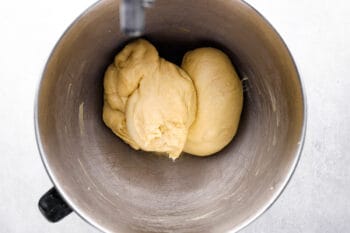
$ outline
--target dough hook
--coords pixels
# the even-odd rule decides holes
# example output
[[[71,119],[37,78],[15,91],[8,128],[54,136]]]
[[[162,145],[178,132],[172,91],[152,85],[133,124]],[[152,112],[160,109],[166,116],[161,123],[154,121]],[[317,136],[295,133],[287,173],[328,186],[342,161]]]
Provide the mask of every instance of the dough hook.
[[[124,33],[129,36],[134,36],[132,37],[140,36],[144,30],[145,22],[145,8],[150,7],[152,6],[155,1],[156,0],[122,0],[120,4],[121,4],[119,9],[120,11],[120,27],[123,32]]]

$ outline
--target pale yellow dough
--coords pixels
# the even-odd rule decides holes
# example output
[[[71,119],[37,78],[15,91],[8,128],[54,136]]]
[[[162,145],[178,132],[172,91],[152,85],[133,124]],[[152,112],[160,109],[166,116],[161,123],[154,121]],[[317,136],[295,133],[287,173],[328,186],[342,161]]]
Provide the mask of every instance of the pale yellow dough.
[[[109,66],[105,74],[104,83],[104,96],[103,119],[106,125],[117,135],[136,150],[141,149],[147,151],[159,152],[168,154],[171,158],[176,159],[182,151],[199,156],[208,156],[221,150],[232,140],[236,133],[240,118],[243,102],[242,84],[229,58],[222,51],[212,48],[201,48],[188,52],[183,59],[182,69],[175,65],[159,57],[158,53],[154,46],[145,40],[141,39],[128,44],[115,58],[114,63]]]
[[[221,150],[232,140],[236,133],[240,118],[243,102],[243,92],[241,82],[229,58],[222,51],[212,48],[201,48],[189,52],[183,57],[182,67],[190,76],[194,82],[197,93],[197,114],[196,119],[189,131],[184,151],[191,154],[201,156],[208,156]]]
[[[197,106],[196,101],[196,92],[190,77],[181,69],[175,65],[159,57],[158,53],[154,46],[145,40],[140,39],[129,44],[116,56],[113,64],[109,66],[105,74],[104,83],[104,98],[103,119],[106,125],[118,136],[135,149],[141,149],[147,151],[166,153],[173,159],[177,158],[183,150],[186,140],[189,128],[195,120],[196,110]]]

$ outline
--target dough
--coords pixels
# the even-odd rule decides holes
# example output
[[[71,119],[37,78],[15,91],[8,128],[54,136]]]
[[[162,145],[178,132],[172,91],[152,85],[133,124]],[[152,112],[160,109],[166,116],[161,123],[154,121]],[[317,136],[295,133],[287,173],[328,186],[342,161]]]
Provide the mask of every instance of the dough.
[[[183,59],[182,69],[160,57],[154,46],[145,40],[140,39],[128,44],[115,58],[114,63],[109,66],[105,74],[104,83],[104,96],[103,119],[105,123],[112,131],[133,148],[168,154],[173,159],[177,158],[183,150],[188,153],[199,156],[206,156],[216,153],[226,146],[236,134],[243,103],[243,96],[242,85],[228,57],[222,51],[212,48],[201,48],[187,53]]]
[[[103,119],[106,125],[118,136],[135,149],[141,149],[147,151],[166,153],[173,159],[177,158],[183,150],[186,140],[189,128],[195,120],[196,108],[196,92],[191,79],[184,71],[175,65],[159,57],[158,53],[154,46],[145,40],[139,39],[129,44],[116,56],[113,64],[109,66],[105,74],[104,83],[104,96]]]
[[[241,82],[229,58],[222,51],[212,48],[201,48],[186,53],[183,59],[182,68],[189,74],[193,81],[197,92],[197,102],[198,102],[196,119],[190,129],[184,151],[191,154],[201,156],[208,156],[221,150],[232,140],[236,133],[242,109],[243,101],[243,92]]]

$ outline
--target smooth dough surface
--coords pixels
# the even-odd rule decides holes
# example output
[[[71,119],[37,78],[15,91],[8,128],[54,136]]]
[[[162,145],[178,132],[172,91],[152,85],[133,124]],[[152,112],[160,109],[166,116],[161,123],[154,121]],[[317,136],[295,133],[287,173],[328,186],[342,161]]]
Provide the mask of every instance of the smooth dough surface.
[[[241,82],[229,58],[224,53],[217,49],[211,48],[201,48],[189,52],[183,57],[182,67],[190,76],[194,82],[197,93],[197,111],[196,120],[190,128],[184,151],[191,154],[201,156],[208,156],[221,150],[232,140],[236,133],[238,126],[242,109],[243,101],[243,92]]]
[[[105,74],[104,83],[104,98],[103,119],[106,125],[118,136],[135,149],[141,149],[147,151],[166,153],[173,159],[177,158],[183,150],[186,140],[189,128],[194,121],[197,107],[196,100],[196,92],[191,78],[179,67],[159,57],[158,53],[154,46],[145,40],[139,39],[127,45],[115,58],[114,63],[109,66]]]

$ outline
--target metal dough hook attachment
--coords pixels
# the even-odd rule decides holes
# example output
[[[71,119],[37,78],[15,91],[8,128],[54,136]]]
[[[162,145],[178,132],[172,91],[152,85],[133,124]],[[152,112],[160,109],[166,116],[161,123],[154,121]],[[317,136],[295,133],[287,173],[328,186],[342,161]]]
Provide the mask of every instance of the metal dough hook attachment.
[[[121,3],[119,10],[120,8],[120,27],[121,29],[126,35],[134,37],[139,36],[143,33],[145,24],[145,8],[151,7],[154,4],[155,0],[122,0]]]

